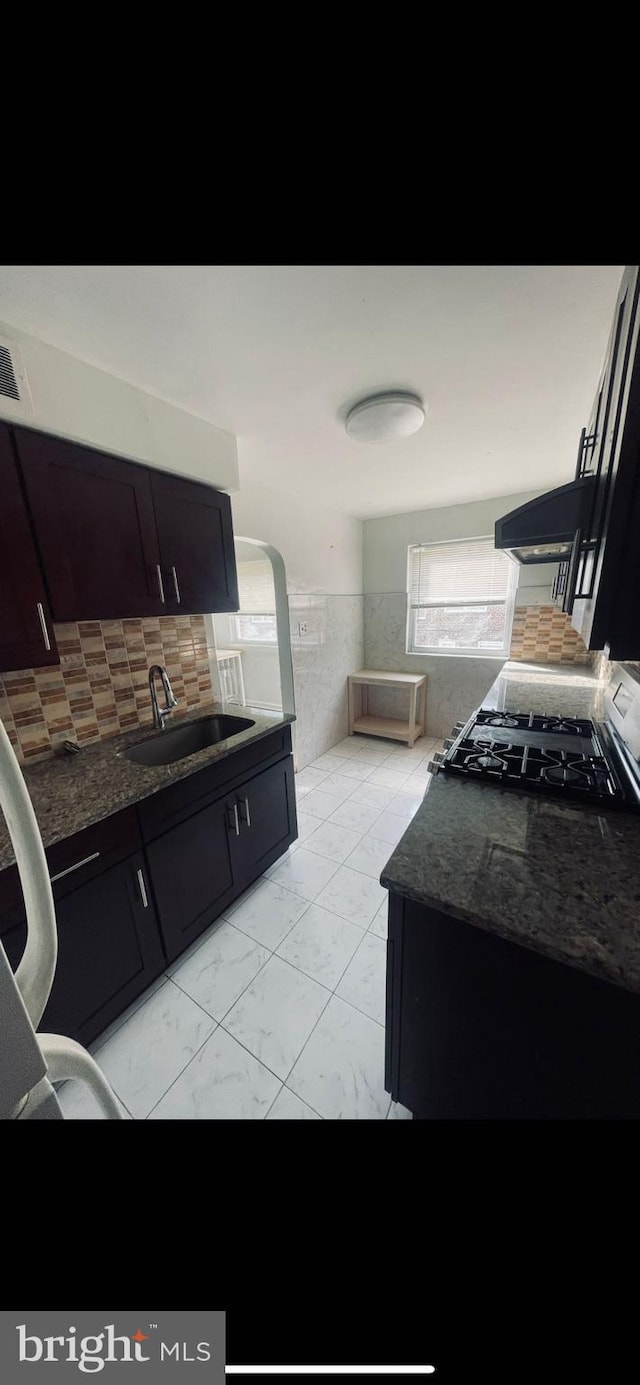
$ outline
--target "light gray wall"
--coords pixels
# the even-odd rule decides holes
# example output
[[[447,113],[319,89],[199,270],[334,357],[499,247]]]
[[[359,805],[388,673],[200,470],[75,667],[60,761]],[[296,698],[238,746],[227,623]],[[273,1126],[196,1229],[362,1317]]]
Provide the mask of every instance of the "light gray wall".
[[[10,352],[15,352],[18,378],[22,364],[29,387],[22,381],[19,404],[0,395],[0,417],[96,447],[127,458],[184,475],[224,489],[237,488],[239,478],[236,436],[64,351],[0,322],[0,334],[9,344]]]
[[[363,588],[365,593],[406,592],[407,552],[409,545],[424,542],[434,542],[492,535],[496,520],[542,493],[539,489],[525,493],[513,494],[474,503],[411,512],[363,521]],[[555,567],[547,564],[519,569],[517,604],[543,604],[548,600]]]
[[[493,534],[495,520],[542,492],[532,491],[474,503],[413,512],[364,521],[364,627],[365,665],[370,668],[427,674],[427,734],[446,737],[457,719],[466,718],[482,701],[504,660],[486,657],[406,654],[407,562],[409,544],[479,537]],[[551,583],[556,570],[553,564],[519,569],[516,605],[533,605],[549,603]],[[381,715],[404,716],[406,699],[396,690],[372,689],[369,696],[370,710]]]

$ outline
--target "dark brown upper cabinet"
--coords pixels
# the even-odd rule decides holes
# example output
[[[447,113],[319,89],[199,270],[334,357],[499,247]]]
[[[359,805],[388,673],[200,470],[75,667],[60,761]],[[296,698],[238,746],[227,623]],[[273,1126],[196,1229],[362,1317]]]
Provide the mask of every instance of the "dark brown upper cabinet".
[[[238,588],[231,516],[231,504],[228,496],[210,487],[161,472],[150,472],[151,484],[160,550],[167,610],[189,614],[234,611],[238,610]]]
[[[53,619],[59,621],[235,611],[238,607],[237,579],[229,497],[209,487],[48,435],[19,428],[14,431],[26,491],[47,585]]]
[[[161,598],[160,560],[149,474],[146,468],[48,435],[16,428],[15,435],[28,500],[46,579],[53,618],[58,622],[161,614],[167,609]]]
[[[44,581],[21,487],[9,427],[0,423],[0,671],[32,668],[59,663]]]

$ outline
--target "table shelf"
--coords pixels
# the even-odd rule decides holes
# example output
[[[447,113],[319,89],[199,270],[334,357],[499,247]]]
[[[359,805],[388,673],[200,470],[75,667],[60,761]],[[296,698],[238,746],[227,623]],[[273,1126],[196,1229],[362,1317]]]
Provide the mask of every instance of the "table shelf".
[[[348,718],[350,734],[359,732],[405,742],[411,747],[417,739],[424,735],[426,722],[426,675],[395,674],[382,671],[365,669],[348,676]],[[368,690],[370,686],[397,687],[409,692],[410,706],[408,720],[369,714],[368,703]],[[421,702],[420,719],[418,713],[418,698]],[[356,711],[356,700],[361,704]]]

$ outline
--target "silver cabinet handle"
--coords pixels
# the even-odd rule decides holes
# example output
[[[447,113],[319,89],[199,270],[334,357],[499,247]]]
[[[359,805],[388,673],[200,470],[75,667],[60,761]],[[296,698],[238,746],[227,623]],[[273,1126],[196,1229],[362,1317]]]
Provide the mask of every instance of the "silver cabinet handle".
[[[176,599],[179,604],[181,603],[180,591],[179,588],[176,570],[175,566],[172,565],[171,569],[173,580],[175,592]]]
[[[50,651],[51,647],[42,602],[37,602],[37,610],[41,626],[44,644],[47,651]]]
[[[148,908],[148,901],[145,884],[143,872],[141,868],[136,871],[138,881],[141,898],[144,909]]]
[[[246,823],[249,828],[251,826],[251,822],[249,806],[249,801],[246,796],[243,800],[244,808],[246,816]]]
[[[92,854],[53,876],[50,877],[51,883],[53,883],[73,872],[99,857],[100,853],[98,850]]]
[[[238,810],[237,803],[234,803],[232,809],[230,804],[229,807],[229,811],[232,811],[233,815],[235,835],[240,836],[240,830],[238,814]]]
[[[165,604],[165,598],[163,582],[161,568],[159,563],[156,566],[160,598],[163,604]]]

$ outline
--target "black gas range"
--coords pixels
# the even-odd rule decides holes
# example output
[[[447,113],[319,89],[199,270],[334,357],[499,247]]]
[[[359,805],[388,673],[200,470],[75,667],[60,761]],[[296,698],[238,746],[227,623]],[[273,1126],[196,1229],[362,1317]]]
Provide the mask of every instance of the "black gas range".
[[[458,727],[443,756],[435,756],[430,768],[520,790],[526,790],[640,812],[640,674],[621,665],[616,668],[604,696],[605,719],[598,722],[575,716],[480,708],[462,728]]]

